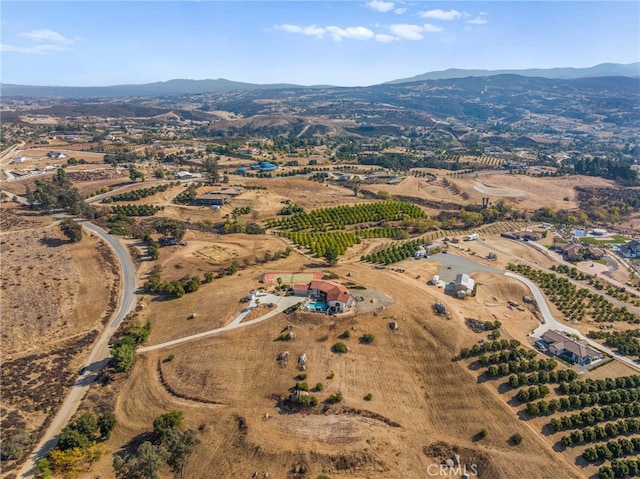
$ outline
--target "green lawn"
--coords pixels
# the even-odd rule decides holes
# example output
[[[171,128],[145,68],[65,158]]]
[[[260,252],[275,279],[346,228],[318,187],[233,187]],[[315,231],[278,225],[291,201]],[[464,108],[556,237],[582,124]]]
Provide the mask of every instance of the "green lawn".
[[[598,245],[606,244],[623,243],[630,240],[628,238],[623,236],[617,235],[613,235],[607,238],[599,239],[591,237],[583,237],[579,239],[584,243],[597,246]]]

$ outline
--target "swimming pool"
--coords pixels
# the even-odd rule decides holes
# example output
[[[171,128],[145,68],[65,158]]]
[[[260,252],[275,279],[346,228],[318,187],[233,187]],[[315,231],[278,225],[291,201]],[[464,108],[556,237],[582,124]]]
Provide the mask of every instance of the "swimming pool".
[[[310,302],[306,305],[310,310],[321,311],[323,312],[327,310],[328,307],[326,303],[320,302]]]
[[[583,230],[575,229],[577,230],[573,230],[573,232],[572,232],[574,236],[581,237],[585,235],[585,231]]]

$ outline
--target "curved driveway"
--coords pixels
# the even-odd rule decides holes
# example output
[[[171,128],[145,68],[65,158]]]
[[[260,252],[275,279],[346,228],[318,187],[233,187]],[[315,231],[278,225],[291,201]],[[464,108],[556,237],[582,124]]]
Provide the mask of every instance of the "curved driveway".
[[[553,317],[543,294],[536,284],[527,278],[521,276],[510,272],[504,272],[505,275],[519,280],[529,288],[533,296],[542,315],[544,322],[530,334],[534,337],[539,339],[547,330],[554,329],[560,330],[573,335],[576,335],[587,342],[591,346],[610,355],[612,357],[635,369],[640,371],[640,364],[627,357],[616,353],[611,349],[584,336],[577,330],[557,320]]]
[[[283,297],[270,294],[260,294],[255,297],[246,309],[232,321],[225,326],[193,335],[155,345],[139,348],[136,352],[141,353],[148,352],[183,343],[200,339],[228,331],[245,327],[261,322],[283,311],[287,308],[305,299],[293,296],[287,296]],[[249,321],[243,322],[242,321],[256,305],[255,299],[259,299],[264,304],[272,303],[276,304],[276,308],[270,311],[264,315]]]
[[[80,375],[62,404],[58,412],[45,432],[37,446],[27,460],[18,474],[18,478],[28,478],[34,476],[36,463],[38,459],[45,456],[57,443],[59,433],[75,413],[89,387],[97,377],[98,371],[108,363],[111,357],[109,347],[109,341],[126,315],[133,309],[135,302],[136,281],[134,266],[127,250],[118,240],[97,226],[85,221],[79,221],[84,228],[101,237],[112,249],[117,256],[121,271],[121,290],[119,300],[119,307],[110,323],[105,329],[93,347],[85,366],[85,373]]]

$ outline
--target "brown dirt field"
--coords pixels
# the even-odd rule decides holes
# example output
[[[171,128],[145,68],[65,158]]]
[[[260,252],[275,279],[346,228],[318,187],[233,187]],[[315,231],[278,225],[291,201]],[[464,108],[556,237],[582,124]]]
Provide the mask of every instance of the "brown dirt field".
[[[1,334],[3,407],[0,412],[4,434],[9,434],[15,427],[23,427],[30,432],[37,432],[54,412],[66,395],[68,386],[76,378],[80,362],[117,304],[118,295],[119,271],[114,255],[106,245],[91,234],[86,234],[80,243],[69,244],[49,217],[35,215],[29,210],[3,209],[0,253],[2,257],[0,307],[2,311],[2,329]]]
[[[385,190],[392,195],[403,195],[432,200],[436,198],[440,201],[462,204],[474,203],[480,204],[483,196],[488,196],[493,203],[503,199],[519,210],[531,211],[543,206],[550,206],[556,209],[573,209],[578,208],[573,189],[574,186],[613,186],[612,182],[601,178],[582,176],[571,176],[555,178],[541,178],[522,175],[494,174],[460,178],[447,176],[445,180],[458,188],[460,194],[456,194],[451,189],[444,186],[440,177],[431,182],[424,178],[408,177],[400,183],[395,185],[384,184],[368,185],[362,188],[374,192]],[[505,189],[505,193],[512,193],[516,190],[521,191],[523,196],[514,197],[497,195],[491,195],[491,190],[483,193],[474,188],[474,183],[481,183],[496,190]],[[463,198],[461,194],[467,194],[468,199]],[[563,201],[568,196],[571,201]]]
[[[160,259],[156,262],[143,262],[140,268],[140,273],[142,277],[152,269],[154,263],[163,267],[163,277],[170,280],[180,279],[186,276],[201,275],[205,272],[216,271],[229,266],[235,261],[242,265],[245,259],[252,264],[256,264],[256,258],[263,258],[267,251],[271,254],[285,250],[290,244],[283,239],[274,235],[273,236],[236,234],[224,235],[187,230],[184,237],[188,244],[187,246],[168,246],[160,248]],[[266,267],[271,268],[274,263],[269,263]],[[145,248],[141,246],[140,251],[144,253]]]
[[[24,155],[30,158],[36,158],[40,160],[45,161],[49,164],[59,164],[66,163],[69,157],[74,157],[79,160],[83,159],[88,163],[95,163],[104,164],[104,153],[81,151],[84,145],[80,144],[74,145],[60,145],[50,146],[43,148],[32,148],[21,150],[16,156]],[[63,152],[68,157],[60,160],[56,160],[46,157],[47,153],[52,150]]]
[[[297,204],[308,210],[323,207],[329,207],[348,204],[355,204],[369,201],[353,197],[353,191],[349,189],[334,185],[326,186],[324,184],[303,178],[280,178],[269,180],[267,185],[269,193],[277,196],[278,202],[274,204],[275,207],[273,211],[272,216],[284,206],[279,203],[280,199],[291,199]],[[246,183],[251,185],[251,180],[247,180]],[[264,182],[260,183],[256,183],[264,186]]]
[[[483,175],[476,178],[454,178],[450,181],[458,186],[460,190],[468,193],[471,201],[481,202],[481,196],[489,196],[493,202],[499,201],[502,197],[476,191],[473,186],[476,181],[494,188],[503,188],[522,191],[526,196],[513,198],[503,197],[506,201],[516,204],[518,209],[530,211],[543,206],[550,206],[556,209],[574,209],[579,207],[575,199],[574,186],[613,186],[612,182],[601,178],[584,176],[569,176],[554,178],[541,178],[522,175],[498,174],[500,175]],[[568,196],[571,200],[563,201]]]
[[[100,322],[118,296],[111,291],[117,287],[118,269],[110,249],[96,238],[86,234],[81,243],[69,244],[54,224],[49,227],[2,233],[2,287],[5,292],[1,297],[3,313],[2,346],[4,354],[21,353],[53,343],[73,334],[101,326]]]
[[[149,299],[147,308],[141,313],[141,321],[151,320],[152,332],[148,342],[152,345],[221,327],[233,320],[246,307],[239,301],[249,292],[265,286],[261,281],[264,271],[285,271],[299,268],[308,259],[293,252],[290,257],[259,265],[253,265],[231,276],[215,279],[209,284],[203,284],[198,292],[186,295],[177,300]],[[189,275],[197,274],[202,278],[202,271],[215,271],[219,267],[211,267],[199,260],[193,265],[180,269],[177,275],[171,266],[165,267],[166,277],[176,279]],[[198,316],[190,321],[189,316],[195,312]],[[272,252],[285,249],[281,247],[272,249]],[[175,247],[161,248],[162,251]],[[271,285],[271,292],[275,285]],[[241,256],[238,262],[242,262]]]
[[[117,401],[116,412],[120,423],[108,445],[114,449],[149,428],[154,416],[172,409],[184,410],[187,426],[204,425],[201,438],[206,446],[199,447],[187,466],[186,477],[200,477],[215,469],[218,478],[249,477],[254,471],[269,472],[272,477],[286,477],[296,463],[304,463],[310,478],[321,473],[365,477],[425,477],[425,469],[435,460],[421,451],[438,440],[465,448],[465,452],[483,459],[483,470],[491,477],[556,477],[557,471],[563,471],[563,477],[581,477],[579,471],[561,455],[554,453],[535,431],[516,419],[514,411],[498,395],[494,387],[476,383],[475,374],[460,363],[450,361],[462,345],[477,342],[477,336],[463,325],[464,317],[475,314],[482,302],[522,293],[517,284],[493,287],[472,301],[444,300],[454,314],[450,322],[431,313],[431,306],[440,294],[411,275],[375,270],[370,265],[352,264],[331,268],[343,279],[383,291],[397,300],[376,316],[367,313],[351,320],[308,314],[286,317],[280,315],[251,327],[141,356]],[[238,298],[256,284],[246,284],[247,270],[241,276],[228,277],[201,288],[200,292],[144,309],[150,317],[161,310],[165,316],[185,318],[176,322],[187,324],[187,313],[209,304],[210,318],[202,309],[191,323],[208,322],[214,327],[216,311],[240,310]],[[324,383],[324,390],[316,394],[321,401],[338,390],[345,396],[340,405],[324,407],[322,402],[315,413],[288,413],[278,407],[278,397],[284,397],[295,383],[296,368],[295,358],[304,351],[308,357],[308,384]],[[161,364],[164,380],[173,392],[182,396],[224,403],[220,406],[174,397],[160,384],[157,362],[174,353],[175,360]],[[346,328],[352,329],[348,354],[338,356],[329,350],[339,334]],[[276,266],[277,271],[303,268],[306,258],[294,255]],[[155,320],[150,345],[171,337],[170,331]],[[296,337],[289,343],[273,341],[286,324],[293,324]],[[525,437],[522,447],[509,446],[507,440],[516,431]],[[376,339],[372,345],[359,344],[358,337],[366,332],[375,333]],[[484,426],[491,430],[486,440],[474,443],[473,436]],[[275,358],[282,350],[290,351],[290,361],[280,365]],[[387,324],[395,318],[399,323],[399,330],[393,333]],[[362,399],[370,391],[373,395],[372,402]],[[326,379],[329,372],[335,372],[333,379]]]

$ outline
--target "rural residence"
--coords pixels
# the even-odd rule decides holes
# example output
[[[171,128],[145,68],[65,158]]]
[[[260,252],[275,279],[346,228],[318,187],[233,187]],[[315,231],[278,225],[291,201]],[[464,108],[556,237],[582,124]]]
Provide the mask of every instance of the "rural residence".
[[[299,296],[307,296],[308,300],[305,306],[306,311],[316,311],[328,313],[342,313],[349,309],[353,301],[353,297],[346,287],[336,282],[324,280],[314,280],[308,283],[296,283],[292,286],[294,295]]]
[[[550,330],[545,332],[540,341],[545,349],[554,355],[568,359],[580,365],[587,365],[602,359],[602,353],[589,346],[585,340],[579,340],[572,337],[565,333],[558,330]]]

